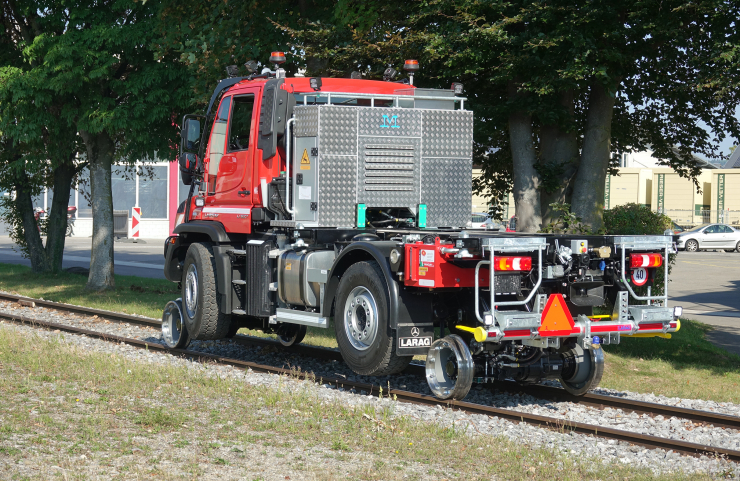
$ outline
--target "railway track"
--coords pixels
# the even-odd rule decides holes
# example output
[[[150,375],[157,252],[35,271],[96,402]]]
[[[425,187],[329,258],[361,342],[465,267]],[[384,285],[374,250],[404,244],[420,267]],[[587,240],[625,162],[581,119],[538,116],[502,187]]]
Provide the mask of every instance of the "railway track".
[[[461,401],[441,400],[428,395],[391,388],[384,390],[387,395],[395,396],[398,401],[430,406],[440,405],[469,413],[500,417],[517,423],[521,422],[554,430],[572,432],[618,440],[652,449],[664,449],[694,456],[718,456],[740,463],[740,451],[642,434],[601,426]],[[682,418],[696,423],[729,429],[740,430],[740,417],[589,393],[581,397],[572,396],[562,389],[546,386],[521,386],[512,382],[496,383],[496,389],[511,392],[528,394],[542,399],[571,402],[602,409],[608,407],[641,414]],[[117,336],[58,323],[37,320],[26,316],[0,311],[0,319],[42,328],[57,330],[156,351],[169,352],[175,355],[204,360],[265,373],[295,376],[314,381],[312,373],[298,373],[287,369],[224,357],[193,350],[168,349],[162,344]],[[159,320],[6,294],[0,295],[0,301],[15,302],[28,307],[36,306],[61,311],[94,316],[115,322],[129,323],[158,328],[161,324]],[[232,340],[241,345],[274,345],[285,351],[321,359],[341,360],[340,352],[328,349],[301,345],[286,348],[272,340],[238,335]],[[322,377],[322,381],[326,384],[347,389],[355,389],[373,395],[378,394],[380,386],[338,378]],[[409,373],[424,375],[424,366],[412,363],[408,369]]]

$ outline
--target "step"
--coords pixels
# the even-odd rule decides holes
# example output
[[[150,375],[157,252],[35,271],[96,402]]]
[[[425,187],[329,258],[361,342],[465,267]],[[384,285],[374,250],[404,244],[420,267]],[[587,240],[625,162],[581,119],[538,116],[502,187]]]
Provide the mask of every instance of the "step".
[[[232,314],[241,315],[245,315],[247,314],[246,311],[245,311],[241,309],[233,309],[232,312]]]
[[[228,254],[232,254],[236,256],[246,256],[246,250],[231,250],[227,251]]]
[[[236,285],[246,285],[246,281],[244,280],[232,280],[232,283]]]

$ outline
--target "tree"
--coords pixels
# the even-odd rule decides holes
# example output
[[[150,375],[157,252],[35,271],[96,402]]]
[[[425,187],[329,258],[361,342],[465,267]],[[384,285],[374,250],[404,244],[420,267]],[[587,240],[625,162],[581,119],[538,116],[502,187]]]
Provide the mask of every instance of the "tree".
[[[733,112],[737,103],[738,65],[738,33],[735,25],[739,7],[735,2],[711,0],[697,2],[673,1],[580,2],[552,1],[479,2],[471,0],[446,0],[401,4],[378,1],[363,9],[356,0],[338,1],[334,24],[290,31],[307,53],[325,59],[330,66],[352,59],[362,68],[379,57],[397,66],[404,57],[417,56],[425,66],[423,74],[429,85],[447,86],[452,78],[464,82],[476,120],[476,160],[484,167],[485,178],[500,187],[511,171],[519,229],[532,232],[552,220],[551,202],[570,203],[575,213],[596,230],[602,223],[605,176],[618,164],[610,159],[621,153],[651,148],[659,158],[685,176],[695,179],[701,168],[691,159],[694,152],[710,158],[720,157],[719,142],[726,131],[738,139],[740,128]],[[494,188],[494,198],[503,199],[506,192]],[[699,127],[699,120],[711,128],[715,136]],[[363,68],[371,76],[380,69]]]
[[[78,139],[75,128],[63,114],[63,106],[68,99],[37,96],[38,91],[26,74],[30,69],[39,67],[39,59],[24,57],[24,51],[40,36],[58,33],[63,30],[64,20],[58,11],[47,10],[43,16],[39,12],[41,7],[34,2],[18,4],[10,1],[0,13],[0,47],[0,129],[3,147],[0,157],[0,185],[5,191],[14,192],[15,196],[2,199],[5,217],[10,226],[10,234],[30,261],[34,272],[61,271],[67,223],[67,211],[70,188],[78,168],[74,161],[78,150]],[[51,188],[55,195],[45,223],[38,227],[33,211],[32,198],[45,187]],[[46,244],[41,240],[41,229],[46,233]]]
[[[139,2],[131,0],[102,0],[95,2],[65,2],[58,0],[43,3],[29,2],[24,4],[27,12],[37,12],[42,20],[53,13],[63,20],[63,29],[43,32],[24,45],[24,59],[31,67],[8,76],[5,81],[24,93],[26,99],[36,105],[36,115],[55,102],[62,102],[60,116],[73,124],[82,141],[90,173],[93,226],[92,253],[87,289],[100,290],[114,288],[113,265],[113,225],[111,185],[111,167],[114,162],[132,162],[140,158],[170,157],[176,144],[176,122],[192,96],[190,79],[185,68],[172,57],[161,53],[162,5],[157,2]]]

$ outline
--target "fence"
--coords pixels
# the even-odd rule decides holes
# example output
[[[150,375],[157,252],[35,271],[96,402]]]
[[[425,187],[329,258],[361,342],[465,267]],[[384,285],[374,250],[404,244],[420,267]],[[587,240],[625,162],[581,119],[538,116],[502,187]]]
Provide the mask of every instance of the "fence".
[[[732,225],[740,227],[740,210],[702,210],[698,209],[694,210],[663,209],[661,212],[671,218],[675,223],[684,228],[711,223],[720,223]]]

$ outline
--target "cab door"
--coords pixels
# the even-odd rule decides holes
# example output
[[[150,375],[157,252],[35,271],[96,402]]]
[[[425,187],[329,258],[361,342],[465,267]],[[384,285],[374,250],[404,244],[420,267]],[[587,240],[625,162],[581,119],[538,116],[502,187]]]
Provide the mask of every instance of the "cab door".
[[[253,155],[255,151],[255,93],[253,89],[242,91],[224,98],[221,102],[211,138],[211,144],[208,186],[209,195],[203,210],[203,218],[220,221],[228,232],[251,233],[251,218],[252,196],[251,192]]]

